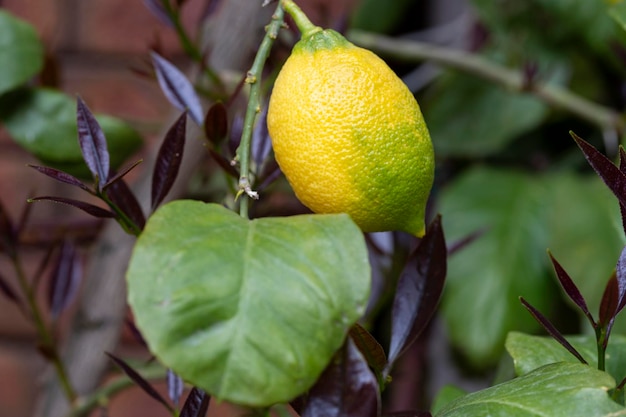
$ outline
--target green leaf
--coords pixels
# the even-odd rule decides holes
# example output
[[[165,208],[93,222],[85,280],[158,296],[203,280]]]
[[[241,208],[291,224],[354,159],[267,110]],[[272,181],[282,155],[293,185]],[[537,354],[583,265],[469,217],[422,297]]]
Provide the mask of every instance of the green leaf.
[[[22,85],[41,70],[43,66],[43,60],[44,54],[43,47],[34,28],[27,23],[14,17],[6,11],[0,10],[0,64],[0,94],[4,93],[17,87]]]
[[[451,157],[479,157],[489,155],[501,150],[520,135],[538,126],[545,118],[548,113],[547,106],[535,98],[527,95],[513,93],[480,79],[465,74],[452,74],[446,79],[442,80],[428,102],[423,103],[428,107],[424,112],[431,134],[437,155]]]
[[[520,376],[528,374],[534,370],[550,363],[563,362],[579,363],[577,359],[568,352],[552,338],[547,336],[535,336],[517,332],[511,332],[508,336],[506,342],[506,349],[513,359],[516,374]],[[606,362],[606,370],[615,380],[620,381],[626,376],[626,336],[613,334],[607,347]],[[595,337],[590,335],[588,336],[570,336],[566,338],[592,367],[597,367],[597,347]]]
[[[310,388],[342,344],[348,330],[364,312],[370,288],[370,273],[367,251],[362,234],[347,215],[308,215],[280,218],[265,218],[249,221],[218,205],[191,201],[175,201],[160,208],[149,220],[135,247],[127,274],[129,298],[137,322],[152,352],[165,364],[187,381],[205,390],[218,399],[254,407],[261,407],[290,400]]]
[[[526,375],[507,382],[460,398],[445,406],[435,417],[456,417],[479,416],[502,417],[602,417],[626,416],[626,409],[608,398],[607,391],[615,386],[615,382],[611,376],[586,365],[567,363],[555,363],[538,369]]]
[[[621,250],[626,242],[622,228],[618,202],[601,180],[595,175],[586,176],[562,174],[553,176],[548,183],[546,204],[548,208],[547,225],[550,229],[548,243],[548,247],[558,261],[569,274],[583,295],[592,314],[597,318],[600,302],[607,282],[616,264]],[[614,332],[626,331],[626,316],[620,315],[616,320]],[[555,274],[551,271],[551,275],[556,280]]]
[[[440,391],[437,394],[434,400],[430,411],[434,414],[436,414],[448,404],[457,399],[467,395],[466,391],[458,387],[450,385],[447,385],[442,387]]]
[[[544,200],[545,191],[540,180],[524,174],[501,170],[479,168],[466,173],[441,193],[440,206],[448,241],[452,242],[480,230],[486,230],[483,235],[450,258],[447,282],[442,305],[442,310],[448,326],[452,342],[463,352],[474,366],[481,367],[495,364],[502,352],[505,339],[509,331],[515,329],[529,331],[537,329],[537,325],[519,302],[518,297],[523,296],[537,308],[545,311],[550,304],[554,291],[554,283],[546,275],[547,256],[545,251],[547,240],[545,221],[547,207]]]
[[[77,136],[76,115],[76,101],[61,92],[50,89],[25,89],[14,90],[0,98],[0,119],[16,142],[47,165],[63,170],[75,176],[86,177],[91,176],[82,158]],[[141,144],[141,138],[138,133],[124,122],[116,118],[97,114],[97,119],[105,133],[111,160],[112,167],[119,167]]]
[[[609,15],[626,31],[626,2],[622,1],[617,2],[617,3],[610,7],[609,11]]]

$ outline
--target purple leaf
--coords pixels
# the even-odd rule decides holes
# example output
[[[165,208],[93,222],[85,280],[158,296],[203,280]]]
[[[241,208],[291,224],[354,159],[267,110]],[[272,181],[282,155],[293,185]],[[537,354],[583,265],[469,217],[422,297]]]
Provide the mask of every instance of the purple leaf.
[[[6,279],[1,275],[0,276],[0,292],[1,292],[10,300],[16,303],[18,306],[22,304],[19,298],[16,293],[8,283]]]
[[[626,152],[621,145],[619,148],[619,168],[622,173],[626,175]],[[622,222],[623,229],[626,235],[626,206],[620,202],[620,211]]]
[[[323,373],[315,385],[311,388],[301,412],[301,417],[378,417],[380,410],[380,400],[378,384],[375,377],[370,370],[364,358],[352,340],[348,338],[346,343]]]
[[[209,404],[210,400],[210,396],[202,390],[198,388],[194,387],[189,393],[180,413],[180,417],[205,417]]]
[[[223,103],[217,102],[210,107],[204,120],[204,128],[206,137],[214,146],[218,146],[227,138],[228,132],[228,116],[226,107]]]
[[[111,185],[113,183],[121,179],[122,178],[131,171],[137,166],[143,162],[143,160],[141,159],[135,162],[118,173],[117,173],[111,177],[107,183],[103,186],[103,189],[105,189]]]
[[[445,279],[447,267],[447,252],[440,215],[431,224],[419,245],[410,256],[399,278],[392,310],[392,329],[386,374],[390,371],[391,366],[400,354],[404,350],[415,340],[424,329],[434,313],[439,302]]]
[[[98,190],[102,191],[102,186],[108,181],[110,166],[109,155],[105,136],[99,124],[82,99],[78,96],[77,103],[77,116],[78,138],[83,158],[88,167],[96,180],[97,184]]]
[[[617,263],[616,270],[616,277],[618,289],[618,305],[615,314],[616,315],[623,309],[626,304],[626,247],[624,247],[621,253]]]
[[[452,256],[457,252],[461,250],[482,236],[488,231],[487,227],[475,231],[457,241],[451,243],[448,248],[448,257]]]
[[[114,218],[115,214],[110,211],[104,209],[94,205],[80,201],[67,198],[50,196],[43,196],[29,199],[28,202],[45,201],[50,201],[68,205],[79,209],[95,217],[104,218]]]
[[[588,309],[584,298],[575,284],[568,274],[553,256],[549,250],[548,253],[561,286],[569,297],[581,310],[589,320],[593,327],[595,327],[596,323]]]
[[[155,52],[151,53],[158,81],[163,92],[172,105],[182,111],[187,110],[194,122],[200,126],[202,125],[203,115],[202,106],[193,86],[182,72],[167,60]]]
[[[142,346],[147,347],[147,344],[141,333],[132,320],[126,318],[125,323],[135,340]]]
[[[134,194],[123,179],[120,179],[108,185],[105,191],[107,195],[115,205],[123,211],[140,230],[144,228],[146,220],[141,207]]]
[[[108,357],[134,382],[146,393],[153,398],[159,402],[172,413],[175,413],[173,408],[149,382],[145,380],[142,376],[123,360],[108,352],[105,352]]]
[[[618,199],[621,205],[626,206],[626,175],[605,156],[594,147],[570,131],[570,135],[572,136],[583,153],[588,162],[608,187]]]
[[[235,167],[223,156],[214,150],[209,148],[209,153],[222,169],[226,173],[230,175],[234,178],[238,178],[239,174]]]
[[[58,257],[52,271],[51,281],[49,286],[48,299],[52,318],[56,319],[60,314],[74,299],[82,277],[82,266],[80,258],[73,243],[66,240],[61,246]]]
[[[267,116],[267,106],[264,106],[262,111],[259,115],[258,122],[255,124],[251,141],[251,156],[258,169],[269,154],[272,148],[272,146],[266,122]]]
[[[163,200],[171,188],[178,174],[180,165],[182,160],[186,133],[186,122],[187,114],[185,111],[169,129],[159,150],[155,165],[153,172],[151,194],[151,205],[153,212]]]
[[[546,317],[531,305],[522,297],[520,297],[520,300],[523,305],[531,314],[535,319],[551,336],[574,356],[583,364],[587,364],[586,360],[582,356],[565,338],[554,326]]]
[[[144,4],[153,14],[156,17],[160,20],[165,24],[173,28],[175,27],[174,23],[171,18],[171,17],[167,12],[160,0],[144,0]]]
[[[176,408],[180,401],[184,388],[184,383],[181,377],[174,372],[170,369],[168,369],[166,375],[166,379],[169,397]]]
[[[381,374],[387,364],[387,359],[384,350],[380,344],[367,330],[357,323],[350,330],[349,335],[364,356],[368,364],[377,374]]]
[[[619,302],[618,287],[618,283],[615,272],[613,273],[606,285],[600,304],[598,326],[605,329],[604,345],[606,346],[614,320],[617,314],[617,310]]]
[[[53,168],[33,165],[29,164],[28,166],[38,171],[43,174],[60,182],[72,185],[80,188],[86,191],[91,194],[95,193],[81,181],[75,177],[67,173]]]
[[[16,230],[3,204],[0,201],[0,250],[4,251],[12,256],[15,252],[15,247],[17,243],[17,235]]]

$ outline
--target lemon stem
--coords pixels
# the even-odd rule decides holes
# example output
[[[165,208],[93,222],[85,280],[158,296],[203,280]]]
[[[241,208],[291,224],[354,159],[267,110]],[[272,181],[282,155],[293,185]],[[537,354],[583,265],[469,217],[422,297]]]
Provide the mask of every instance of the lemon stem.
[[[261,110],[260,91],[261,87],[260,82],[262,71],[272,45],[283,23],[284,12],[280,3],[276,9],[271,22],[266,29],[266,34],[258,50],[251,68],[247,73],[245,83],[250,85],[250,91],[248,103],[244,121],[244,125],[240,144],[236,152],[236,158],[240,164],[240,168],[239,189],[237,195],[238,198],[245,194],[244,198],[241,198],[239,212],[242,217],[247,218],[249,200],[246,196],[254,199],[258,199],[258,194],[252,190],[252,182],[250,179],[250,153],[252,133],[257,117]]]
[[[307,38],[318,32],[322,31],[322,28],[313,24],[302,10],[291,0],[280,0],[285,10],[294,20],[298,28],[302,34],[303,39]]]

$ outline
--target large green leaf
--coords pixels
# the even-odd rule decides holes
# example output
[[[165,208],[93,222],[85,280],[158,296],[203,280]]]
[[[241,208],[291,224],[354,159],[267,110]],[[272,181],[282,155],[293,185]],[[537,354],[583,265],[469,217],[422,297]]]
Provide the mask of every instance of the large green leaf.
[[[534,336],[517,332],[511,332],[508,336],[506,342],[506,349],[513,359],[516,373],[519,376],[527,374],[538,368],[551,363],[562,362],[579,363],[577,359],[551,337],[545,336]],[[626,336],[613,334],[610,339],[606,354],[606,370],[615,380],[620,381],[626,376]],[[570,336],[566,338],[592,367],[597,367],[597,347],[595,337],[588,334],[588,336]]]
[[[538,369],[526,375],[507,382],[460,398],[448,404],[434,415],[437,417],[457,417],[478,416],[501,417],[606,417],[626,416],[626,409],[611,400],[607,394],[608,390],[615,386],[615,382],[611,376],[586,365],[567,363],[555,363]]]
[[[538,126],[545,118],[548,113],[548,107],[532,96],[514,93],[480,79],[468,75],[454,74],[442,80],[428,100],[423,103],[426,107],[424,112],[431,134],[437,155],[459,157],[479,157],[489,155],[501,150],[520,135]]]
[[[165,364],[186,380],[204,389],[217,398],[250,406],[260,407],[290,400],[310,388],[342,343],[348,329],[363,313],[369,295],[370,273],[367,252],[362,234],[347,215],[307,215],[282,218],[265,218],[249,221],[218,205],[191,201],[176,201],[161,207],[149,220],[135,247],[127,274],[129,297],[137,322],[152,352]]]
[[[23,84],[42,69],[44,53],[43,46],[38,38],[37,34],[33,27],[27,23],[14,17],[6,11],[0,10],[0,95]]]
[[[484,235],[451,257],[449,261],[447,285],[442,304],[443,313],[448,325],[452,341],[468,358],[474,365],[479,367],[494,364],[500,356],[507,333],[514,329],[529,331],[536,329],[536,323],[520,304],[518,297],[523,296],[541,310],[546,309],[554,293],[553,285],[546,273],[546,241],[545,212],[548,208],[544,203],[545,188],[538,178],[508,171],[480,168],[471,171],[460,178],[441,194],[440,206],[448,241],[453,242],[477,231],[484,230]]]
[[[83,161],[77,137],[76,114],[76,101],[61,92],[50,89],[24,89],[14,90],[0,98],[0,119],[16,142],[46,164],[66,171],[72,174],[84,177],[90,176],[89,171]],[[141,138],[138,133],[124,122],[116,118],[104,115],[96,115],[106,136],[112,167],[117,167],[141,145]]]

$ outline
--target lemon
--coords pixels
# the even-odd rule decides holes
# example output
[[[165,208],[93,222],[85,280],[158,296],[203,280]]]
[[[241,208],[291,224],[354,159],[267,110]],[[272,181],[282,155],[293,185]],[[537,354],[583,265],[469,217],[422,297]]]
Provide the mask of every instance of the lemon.
[[[303,34],[279,73],[270,98],[267,123],[277,162],[300,201],[315,213],[347,213],[364,232],[402,230],[421,237],[424,233],[425,208],[434,177],[434,153],[428,130],[415,97],[386,63],[372,52],[354,45],[337,32],[313,26],[291,1],[284,1],[286,11],[293,15]]]

